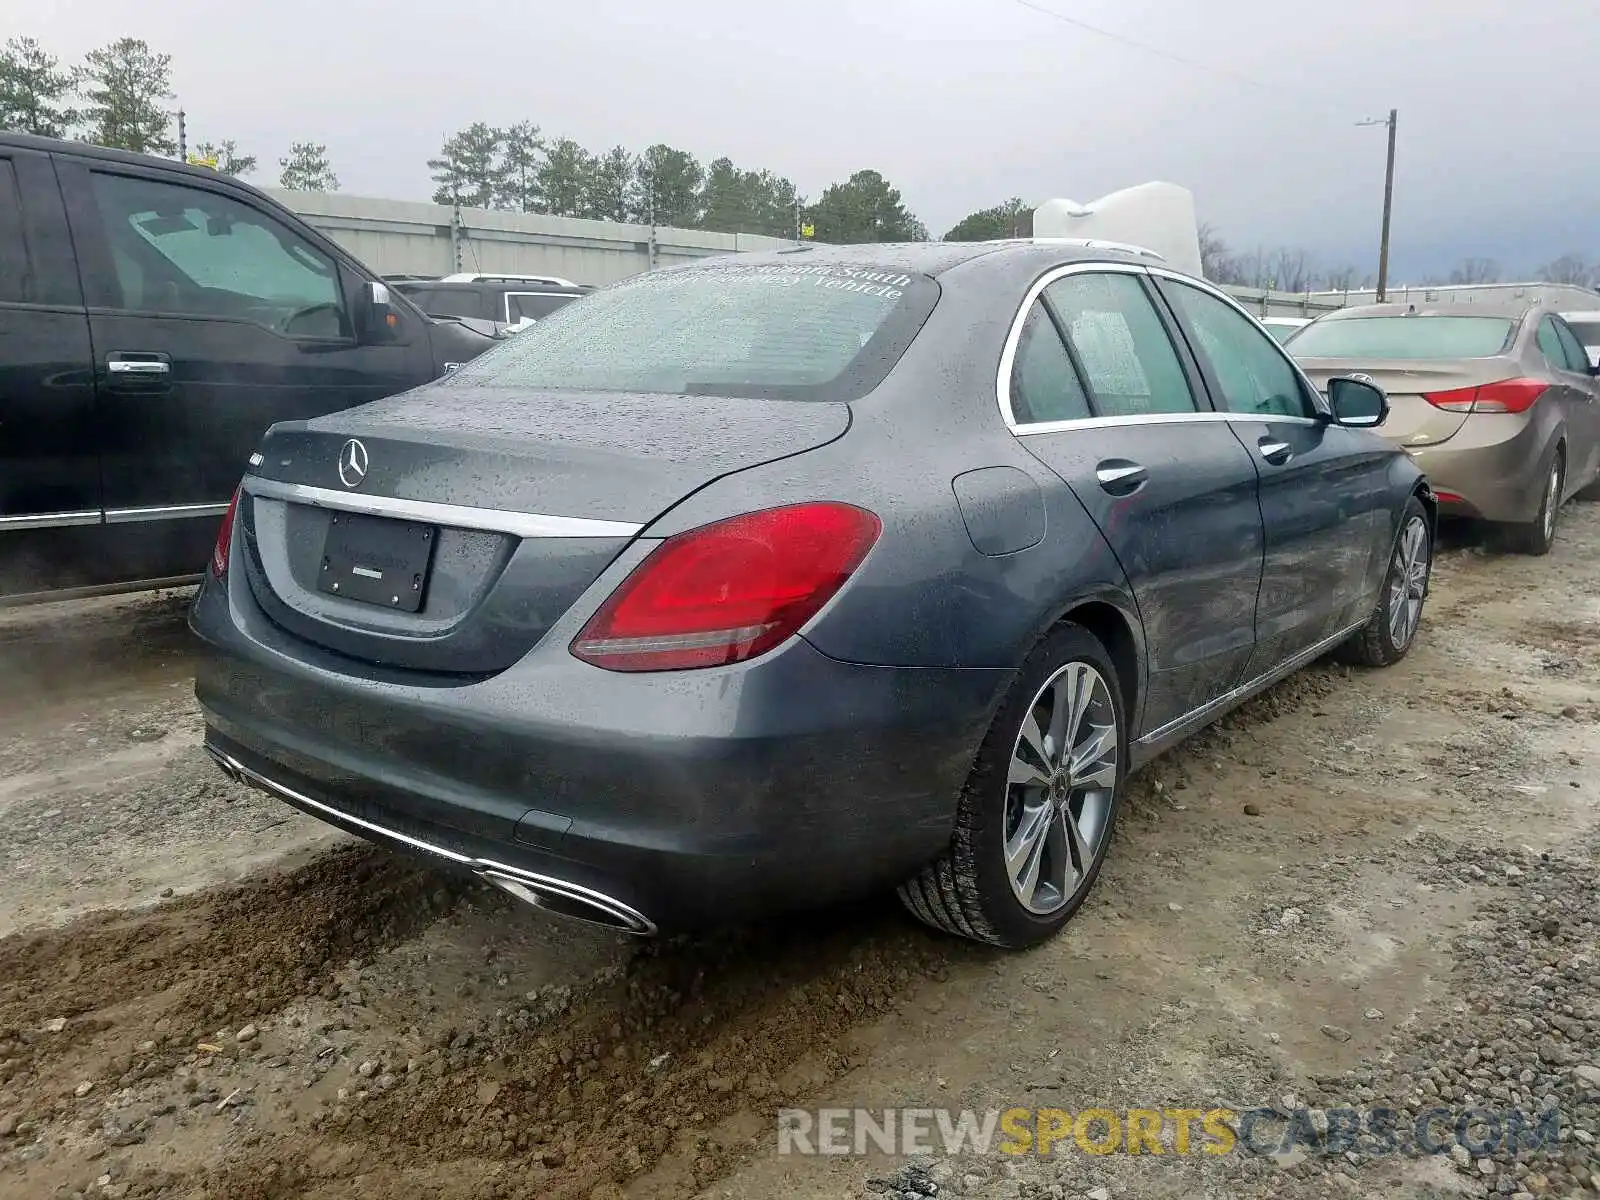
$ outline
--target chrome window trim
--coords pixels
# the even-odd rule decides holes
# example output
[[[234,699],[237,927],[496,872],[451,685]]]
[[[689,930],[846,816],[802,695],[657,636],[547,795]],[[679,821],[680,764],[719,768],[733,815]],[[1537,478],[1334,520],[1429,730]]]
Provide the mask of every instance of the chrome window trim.
[[[163,520],[208,517],[221,518],[229,507],[227,503],[195,504],[107,509],[104,513],[104,520],[106,524],[132,523]]]
[[[288,501],[326,509],[408,520],[434,525],[507,534],[521,538],[599,538],[632,537],[642,530],[643,524],[554,515],[525,513],[341,491],[309,485],[287,483],[246,475],[241,488],[251,496]]]
[[[1015,418],[1012,403],[1010,381],[1021,333],[1028,313],[1047,287],[1058,280],[1073,275],[1087,273],[1115,273],[1147,276],[1150,270],[1144,265],[1104,261],[1085,261],[1060,265],[1045,272],[1028,289],[1013,320],[1003,347],[996,378],[996,389],[1001,415],[1008,429],[1015,434],[1025,431],[1039,431],[1039,425],[1048,424],[1059,427],[1083,427],[1084,422],[1019,423]],[[1142,418],[1090,418],[1088,420],[1137,420]]]
[[[1084,273],[1115,273],[1149,277],[1158,276],[1192,286],[1221,300],[1259,326],[1259,322],[1231,296],[1204,280],[1164,267],[1108,261],[1086,261],[1060,265],[1045,272],[1030,286],[1014,316],[1004,344],[996,378],[996,392],[1001,416],[1008,430],[1018,437],[1066,432],[1072,430],[1210,421],[1237,422],[1279,422],[1312,426],[1327,423],[1322,418],[1196,410],[1190,413],[1164,413],[1088,418],[1060,421],[1018,423],[1012,407],[1010,381],[1021,333],[1029,311],[1048,286],[1063,278]],[[1326,412],[1321,394],[1292,357],[1263,329],[1262,334],[1288,363],[1307,390],[1319,412]]]
[[[104,514],[100,509],[62,511],[6,516],[0,516],[0,530],[13,529],[20,530],[58,528],[98,525],[102,523]]]

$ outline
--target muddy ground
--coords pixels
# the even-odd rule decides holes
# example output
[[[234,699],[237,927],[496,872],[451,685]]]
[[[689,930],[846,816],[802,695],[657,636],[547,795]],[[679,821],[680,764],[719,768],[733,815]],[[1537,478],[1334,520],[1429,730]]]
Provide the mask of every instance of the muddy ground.
[[[994,954],[923,931],[886,899],[701,938],[642,945],[551,923],[496,894],[356,843],[222,778],[200,754],[181,594],[0,612],[0,1195],[316,1200],[909,1196],[1044,1197],[1600,1195],[1595,1136],[1600,1085],[1600,505],[1571,505],[1550,557],[1502,559],[1463,539],[1442,551],[1419,645],[1403,664],[1382,673],[1313,666],[1160,761],[1135,781],[1096,893],[1062,937],[1029,955]],[[1094,1156],[926,1161],[777,1155],[774,1128],[779,1107],[1335,1107],[1373,1102],[1560,1106],[1568,1131],[1537,1158]]]

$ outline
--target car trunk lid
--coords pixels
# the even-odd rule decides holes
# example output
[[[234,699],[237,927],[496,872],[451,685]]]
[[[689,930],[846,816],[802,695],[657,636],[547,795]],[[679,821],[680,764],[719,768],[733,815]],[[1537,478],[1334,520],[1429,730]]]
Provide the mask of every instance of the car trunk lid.
[[[1469,413],[1440,408],[1424,399],[1425,395],[1454,391],[1514,377],[1520,373],[1516,360],[1506,355],[1483,358],[1444,360],[1305,358],[1296,360],[1312,381],[1325,394],[1329,378],[1341,375],[1361,374],[1370,378],[1388,394],[1391,405],[1390,417],[1377,431],[1393,444],[1408,448],[1433,446],[1447,441],[1464,426]]]
[[[825,445],[843,435],[851,420],[846,404],[610,393],[533,392],[445,383],[320,419],[276,425],[265,438],[239,507],[247,571],[255,599],[280,626],[319,646],[373,664],[455,675],[482,675],[506,668],[529,650],[643,527],[691,493],[720,477]]]

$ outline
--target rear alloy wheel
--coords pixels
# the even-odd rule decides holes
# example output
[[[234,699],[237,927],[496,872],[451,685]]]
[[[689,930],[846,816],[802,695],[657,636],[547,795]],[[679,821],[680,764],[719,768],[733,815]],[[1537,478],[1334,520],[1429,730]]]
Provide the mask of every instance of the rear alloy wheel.
[[[1059,930],[1079,907],[1096,878],[1107,849],[1126,767],[1126,723],[1116,672],[1102,644],[1081,627],[1066,625],[1053,632],[1029,657],[990,728],[959,803],[951,845],[943,855],[900,888],[901,899],[918,918],[939,929],[1003,947],[1022,948],[1043,941]]]
[[[1540,507],[1533,521],[1505,526],[1502,535],[1502,542],[1506,549],[1518,553],[1537,556],[1547,554],[1552,548],[1564,481],[1564,457],[1558,448],[1548,475]]]
[[[1432,556],[1432,539],[1426,513],[1420,501],[1413,495],[1407,503],[1379,602],[1367,624],[1339,647],[1338,657],[1353,664],[1374,667],[1389,666],[1403,658],[1415,639],[1429,586]]]

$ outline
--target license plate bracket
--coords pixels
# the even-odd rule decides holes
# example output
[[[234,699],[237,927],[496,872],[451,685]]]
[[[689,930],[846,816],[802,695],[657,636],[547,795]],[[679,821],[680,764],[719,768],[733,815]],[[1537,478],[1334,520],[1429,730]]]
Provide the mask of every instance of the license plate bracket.
[[[432,526],[358,514],[337,513],[330,516],[319,573],[318,590],[335,597],[405,612],[419,612],[424,601],[438,531]]]

